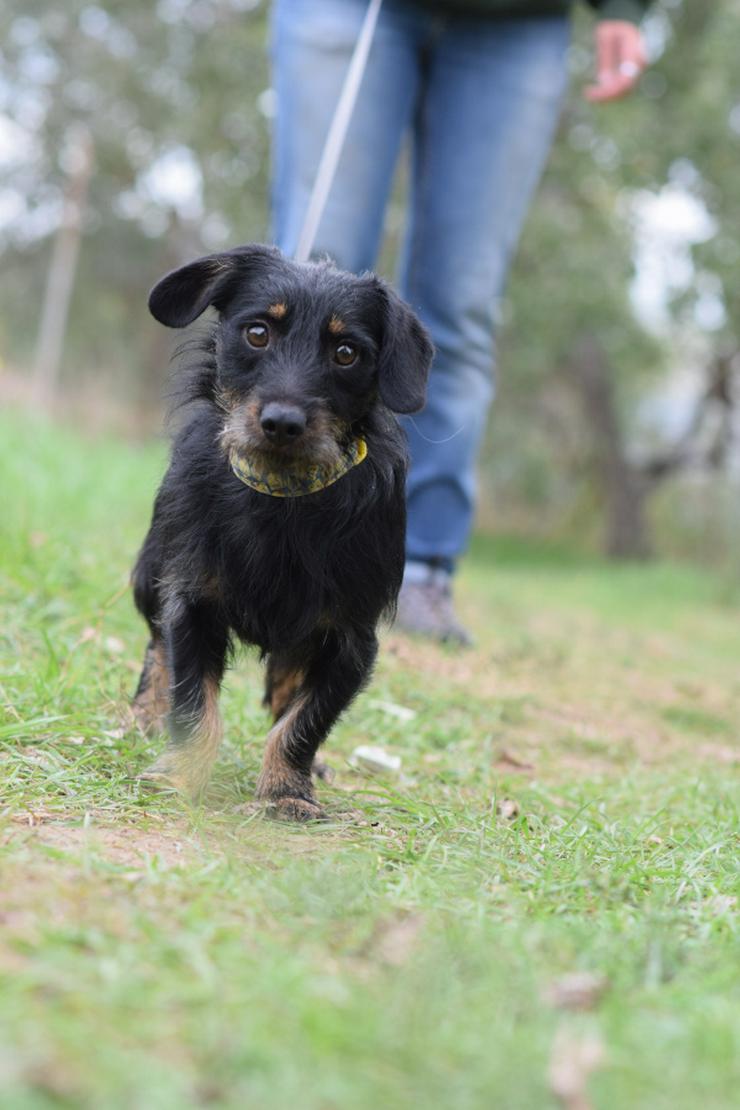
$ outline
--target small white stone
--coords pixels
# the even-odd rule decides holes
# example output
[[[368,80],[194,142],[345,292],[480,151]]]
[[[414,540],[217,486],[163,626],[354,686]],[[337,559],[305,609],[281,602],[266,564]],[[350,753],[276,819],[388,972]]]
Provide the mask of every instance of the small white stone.
[[[396,718],[404,723],[408,723],[416,718],[417,712],[411,708],[388,701],[374,699],[369,701],[369,705],[388,715]]]
[[[373,773],[391,772],[398,773],[401,767],[401,758],[388,752],[382,747],[371,745],[359,745],[353,752],[350,762],[354,766]]]

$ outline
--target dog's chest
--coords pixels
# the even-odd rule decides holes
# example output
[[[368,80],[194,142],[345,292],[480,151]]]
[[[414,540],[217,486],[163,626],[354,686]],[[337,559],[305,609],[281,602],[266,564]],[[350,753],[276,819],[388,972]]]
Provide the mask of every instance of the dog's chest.
[[[345,574],[348,558],[347,543],[330,530],[301,527],[301,521],[277,515],[275,520],[252,520],[241,529],[232,529],[228,543],[223,547],[224,557],[220,575],[223,601],[230,626],[240,639],[270,650],[282,644],[302,642],[328,623],[340,622],[352,605],[352,593],[361,589],[361,559],[354,574]]]

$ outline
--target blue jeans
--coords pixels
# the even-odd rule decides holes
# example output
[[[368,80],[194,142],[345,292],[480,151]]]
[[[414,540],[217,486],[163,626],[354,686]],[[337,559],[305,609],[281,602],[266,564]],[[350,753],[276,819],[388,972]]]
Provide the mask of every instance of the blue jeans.
[[[346,143],[314,250],[331,255],[342,268],[358,272],[375,266],[382,233],[384,213],[402,140],[408,132],[413,147],[408,217],[398,287],[428,327],[437,349],[424,412],[406,420],[411,456],[408,492],[407,557],[450,566],[465,549],[472,522],[476,489],[475,466],[493,393],[494,333],[497,313],[512,255],[555,133],[565,88],[569,23],[566,17],[514,19],[438,15],[410,0],[385,0]],[[274,136],[273,214],[275,242],[288,254],[294,252],[323,145],[368,0],[276,0],[273,17],[273,60],[277,107]]]

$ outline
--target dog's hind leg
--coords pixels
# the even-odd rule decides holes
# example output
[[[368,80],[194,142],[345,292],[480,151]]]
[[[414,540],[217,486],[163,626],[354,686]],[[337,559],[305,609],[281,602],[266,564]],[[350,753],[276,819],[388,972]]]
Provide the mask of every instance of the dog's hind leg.
[[[293,663],[288,655],[282,656],[277,653],[271,653],[268,659],[263,704],[271,710],[275,723],[282,716],[298,695],[305,677],[300,665]],[[312,775],[325,781],[332,781],[333,772],[327,763],[315,756],[312,766]]]
[[[208,602],[188,603],[177,599],[169,605],[162,625],[170,680],[169,743],[155,764],[142,775],[143,780],[151,785],[175,789],[193,798],[199,795],[208,781],[221,738],[221,725],[218,707],[218,695],[228,647],[228,634],[214,606]]]
[[[132,705],[133,715],[141,730],[151,734],[164,731],[169,710],[169,677],[164,644],[160,628],[161,603],[158,573],[159,561],[155,539],[151,531],[142,548],[132,575],[132,582],[135,605],[149,626],[150,639],[146,649],[141,673]]]
[[[289,655],[283,655],[273,652],[268,658],[266,671],[265,692],[263,701],[265,706],[271,710],[275,722],[281,717],[300,691],[305,676],[300,664],[292,661]]]
[[[161,636],[155,636],[149,642],[146,649],[142,670],[132,705],[132,711],[135,719],[142,731],[148,734],[154,734],[164,731],[169,710],[169,677],[164,646]]]
[[[257,786],[257,797],[268,802],[276,815],[296,820],[311,820],[323,816],[313,793],[311,771],[316,751],[337,719],[370,677],[377,652],[377,641],[373,630],[330,630],[310,646],[302,656],[302,681],[268,735],[262,769]]]

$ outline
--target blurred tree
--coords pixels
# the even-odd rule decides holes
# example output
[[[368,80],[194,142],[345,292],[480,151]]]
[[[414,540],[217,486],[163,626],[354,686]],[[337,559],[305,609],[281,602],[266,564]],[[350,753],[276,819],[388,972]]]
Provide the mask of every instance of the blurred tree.
[[[729,0],[706,6],[693,0],[668,0],[657,6],[646,27],[656,60],[633,98],[594,111],[579,96],[591,65],[583,20],[578,24],[573,53],[574,80],[560,135],[515,268],[502,337],[500,397],[484,463],[488,488],[505,513],[522,502],[539,505],[541,527],[568,532],[604,519],[606,549],[615,555],[642,556],[652,548],[645,502],[661,482],[684,468],[704,468],[728,462],[733,420],[728,416],[736,387],[731,369],[723,399],[712,389],[719,359],[738,349],[738,299],[729,297],[740,261],[740,226],[732,184],[740,135],[739,83],[732,44],[740,30],[740,9]],[[643,202],[657,197],[670,221],[669,200],[691,201],[717,229],[693,242],[688,232],[668,260],[675,268],[652,275],[647,291],[660,304],[640,312],[646,230],[639,225]],[[688,372],[691,384],[676,428],[675,380]],[[704,443],[712,421],[721,423],[722,434]]]
[[[65,351],[65,372],[77,378],[82,371],[98,374],[103,366],[123,399],[140,392],[147,403],[160,395],[161,381],[150,387],[152,365],[161,365],[168,346],[144,313],[146,285],[186,256],[236,240],[265,237],[268,148],[266,117],[270,108],[265,51],[265,11],[255,0],[132,0],[94,4],[73,0],[54,8],[40,0],[26,0],[10,23],[4,46],[0,104],[10,145],[2,180],[3,198],[15,211],[0,229],[0,248],[4,254],[0,341],[7,357],[22,364],[30,360],[50,251],[48,237],[60,220],[70,133],[84,125],[93,139],[96,166],[84,217],[83,247]]]
[[[78,129],[73,140],[73,162],[70,168],[62,202],[62,213],[55,235],[38,328],[38,336],[34,366],[34,390],[38,404],[48,405],[55,398],[67,329],[70,300],[75,285],[83,218],[86,211],[88,190],[93,170],[93,148],[91,136],[86,129]]]

